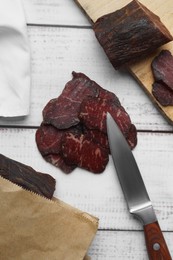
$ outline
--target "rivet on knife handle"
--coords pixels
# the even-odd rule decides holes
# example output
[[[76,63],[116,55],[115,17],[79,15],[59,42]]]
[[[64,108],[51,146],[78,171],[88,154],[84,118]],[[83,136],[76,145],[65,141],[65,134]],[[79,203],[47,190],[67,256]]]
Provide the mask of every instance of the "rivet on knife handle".
[[[147,248],[149,257],[150,260],[170,260],[172,259],[167,246],[161,230],[158,222],[156,220],[156,222],[149,224],[145,225],[144,227],[144,231],[145,235],[146,243]]]

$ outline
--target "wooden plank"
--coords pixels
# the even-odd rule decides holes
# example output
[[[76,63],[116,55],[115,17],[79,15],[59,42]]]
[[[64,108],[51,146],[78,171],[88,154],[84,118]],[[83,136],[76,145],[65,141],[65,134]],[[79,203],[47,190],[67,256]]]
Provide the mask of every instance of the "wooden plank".
[[[130,66],[129,70],[132,74],[137,80],[144,89],[147,94],[153,102],[159,109],[161,113],[165,116],[170,123],[173,123],[173,106],[169,106],[165,107],[161,106],[157,101],[152,94],[152,84],[154,80],[151,69],[151,62],[155,56],[159,53],[161,49],[169,49],[173,54],[173,41],[163,46],[157,51],[152,55],[143,60],[142,61]],[[109,0],[110,1],[104,0],[99,1],[95,0],[75,0],[85,12],[90,19],[94,22],[100,17],[105,14],[112,12],[121,8],[130,2],[129,0],[115,0],[117,1]],[[173,18],[172,14],[173,6],[173,1],[171,0],[162,1],[162,0],[155,1],[149,0],[141,0],[140,2],[144,4],[148,8],[161,18],[161,21],[164,23],[173,36]]]
[[[104,15],[115,11],[119,9],[120,9],[132,1],[128,0],[99,0],[101,1],[93,0],[75,0],[83,10],[85,12],[89,19],[91,19],[93,23],[94,22],[100,17]],[[157,4],[155,1],[149,0],[141,0],[139,1],[143,4],[153,12],[159,16],[160,16],[163,22],[164,22],[167,27],[171,27],[172,25],[172,19],[167,19],[171,17],[172,4],[172,0],[167,0],[164,2],[161,0],[157,0]]]
[[[57,181],[55,196],[74,206],[90,213],[100,218],[99,228],[107,229],[142,230],[141,224],[128,213],[126,204],[119,182],[115,173],[111,157],[106,169],[104,173],[97,175],[78,168],[72,173],[68,175],[65,174],[50,164],[45,162],[38,151],[35,141],[35,129],[26,129],[0,128],[0,153],[19,161],[29,165],[37,170],[51,174]],[[173,134],[151,133],[138,133],[138,145],[133,152],[136,159],[151,199],[155,208],[161,227],[164,231],[173,231],[173,191],[172,187],[173,179],[173,166],[172,162],[173,146]]]
[[[122,231],[98,231],[95,238],[90,247],[88,253],[91,257],[94,260],[135,260],[147,260],[148,258],[145,245],[144,236],[143,232],[136,232],[130,231],[132,232]],[[173,252],[173,246],[172,242],[173,238],[173,233],[170,233],[164,232],[164,236],[170,251],[171,252]]]
[[[31,108],[30,115],[23,119],[16,119],[18,118],[8,120],[1,118],[0,121],[0,125],[36,126],[39,126],[42,120],[42,109],[50,99],[58,96],[64,87],[65,83],[71,79],[71,73],[73,70],[83,72],[103,87],[115,93],[119,98],[122,104],[130,115],[138,130],[156,130],[171,131],[173,128],[162,117],[158,111],[153,105],[148,98],[138,86],[138,84],[128,72],[115,71],[95,38],[91,29],[45,27],[29,26],[28,31],[31,48],[32,61],[31,66],[32,70],[31,101]],[[76,51],[76,46],[78,46],[78,51]]]

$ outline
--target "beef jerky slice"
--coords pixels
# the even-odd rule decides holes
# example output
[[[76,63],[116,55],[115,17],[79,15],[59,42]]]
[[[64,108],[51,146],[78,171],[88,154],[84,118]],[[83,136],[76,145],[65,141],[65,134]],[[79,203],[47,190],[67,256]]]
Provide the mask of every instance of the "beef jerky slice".
[[[156,82],[162,83],[168,87],[172,90],[173,90],[173,57],[170,51],[166,50],[162,50],[159,54],[159,55],[154,58],[151,65],[154,78]]]
[[[103,132],[99,130],[95,129],[87,129],[85,126],[84,130],[84,134],[87,138],[92,140],[102,146],[103,148],[108,149],[109,154],[110,153],[108,140],[107,135]]]
[[[67,160],[66,162],[62,154],[47,154],[49,155],[45,155],[44,158],[46,161],[50,163],[56,167],[57,167],[63,171],[64,173],[68,174],[72,172],[77,166],[77,165],[72,162],[71,164],[68,164],[69,161]]]
[[[139,2],[134,0],[127,5],[121,9],[109,14],[103,16],[99,18],[96,22],[93,27],[95,34],[97,38],[115,69],[118,69],[122,66],[133,62],[142,58],[146,56],[152,52],[157,48],[170,41],[173,39],[171,35],[167,29],[156,15]]]
[[[98,90],[95,86],[95,82],[90,80],[89,79],[88,77],[81,73],[77,73],[73,72],[73,79],[66,84],[64,89],[59,97],[55,99],[50,100],[46,106],[43,111],[43,117],[44,123],[51,124],[59,129],[66,129],[70,127],[78,124],[79,122],[78,113],[79,115],[80,106],[83,99],[89,96],[95,96],[95,98],[98,94]]]
[[[50,154],[59,154],[61,151],[61,141],[63,134],[64,136],[64,132],[63,130],[59,130],[53,126],[51,125],[47,125],[41,124],[41,126],[37,129],[36,134],[36,143],[39,150],[43,157],[44,156]]]
[[[89,140],[85,135],[81,134],[79,135],[75,135],[71,133],[67,133],[64,139],[63,146],[62,145],[63,149],[62,148],[64,158],[67,158],[68,161],[73,162],[78,165],[78,166],[87,170],[94,173],[99,173],[103,172],[107,164],[109,159],[108,155],[108,151],[102,147],[97,143],[93,142],[90,138]]]
[[[120,102],[117,96],[113,93],[105,89],[104,89],[98,85],[96,86],[99,91],[99,95],[97,96],[101,99],[105,99],[110,101],[109,102],[111,101],[117,105],[115,106],[121,106]]]
[[[108,161],[108,156],[110,151],[108,141],[106,130],[106,113],[110,112],[121,129],[127,140],[131,148],[135,148],[137,141],[137,134],[135,126],[131,124],[129,116],[121,105],[119,100],[115,94],[103,88],[82,73],[73,72],[73,79],[66,84],[64,89],[59,97],[50,101],[43,110],[43,117],[44,121],[36,132],[36,141],[38,148],[44,159],[60,169],[66,173],[72,172],[77,166],[86,169],[95,173],[101,173],[105,168]]]
[[[40,195],[48,198],[51,199],[53,195],[55,188],[55,179],[49,175],[48,174],[44,174],[36,171],[31,167],[6,157],[4,155],[0,154],[0,174],[3,178],[7,179],[16,184],[24,188]]]
[[[66,132],[79,133],[81,132],[81,128],[80,126],[72,127],[68,129],[62,130],[63,129],[60,130],[51,125],[46,125],[42,123],[40,127],[37,129],[36,134],[36,143],[39,150],[45,160],[55,166],[60,168],[63,172],[68,173],[72,172],[76,167],[75,163],[70,164],[70,165],[64,161],[64,159],[62,155],[62,139]]]
[[[137,144],[137,139],[136,128],[134,124],[131,124],[128,134],[126,135],[126,139],[128,143],[131,148],[131,149],[135,148],[135,147]]]
[[[107,133],[106,120],[106,115],[108,111],[113,117],[116,122],[119,126],[122,132],[130,145],[131,148],[134,148],[136,144],[136,138],[132,138],[132,141],[128,138],[131,125],[131,121],[129,116],[126,112],[122,106],[117,106],[116,103],[111,100],[104,99],[98,98],[91,98],[84,101],[83,102],[81,106],[80,118],[84,125],[89,129],[96,129],[106,134]],[[134,132],[134,136],[136,136],[136,130],[137,129],[133,128]]]
[[[170,106],[168,105],[172,106],[173,104],[173,91],[169,88],[163,83],[158,82],[154,82],[153,84],[152,93],[153,95],[159,103],[163,106]]]

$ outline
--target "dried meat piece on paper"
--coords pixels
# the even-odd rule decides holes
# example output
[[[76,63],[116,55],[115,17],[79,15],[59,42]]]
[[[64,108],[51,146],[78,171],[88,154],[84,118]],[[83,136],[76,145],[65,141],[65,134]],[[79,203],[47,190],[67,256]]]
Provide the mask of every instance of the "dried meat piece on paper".
[[[128,65],[148,55],[154,51],[159,47],[168,42],[173,40],[172,36],[168,30],[161,21],[159,17],[157,16],[138,1],[134,0],[121,9],[103,16],[98,19],[93,26],[95,33],[96,37],[103,48],[114,68],[117,69],[125,65]]]
[[[0,176],[11,181],[12,182],[24,188],[40,195],[46,197],[50,199],[54,196],[53,195],[55,188],[55,179],[51,176],[50,175],[35,171],[33,168],[27,165],[21,163],[17,161],[11,159],[1,154],[0,155]]]

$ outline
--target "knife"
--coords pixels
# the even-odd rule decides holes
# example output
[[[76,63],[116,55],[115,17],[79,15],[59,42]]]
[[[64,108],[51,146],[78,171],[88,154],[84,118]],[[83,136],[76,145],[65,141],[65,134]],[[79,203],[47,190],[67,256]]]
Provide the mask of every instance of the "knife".
[[[127,142],[116,123],[112,116],[107,112],[106,124],[107,122],[107,131],[110,149],[113,160],[118,177],[128,206],[129,212],[139,219],[143,223],[146,244],[148,255],[150,260],[170,260],[172,259],[167,246],[161,230],[155,213],[151,202],[144,184],[143,180],[136,162],[132,152]]]

